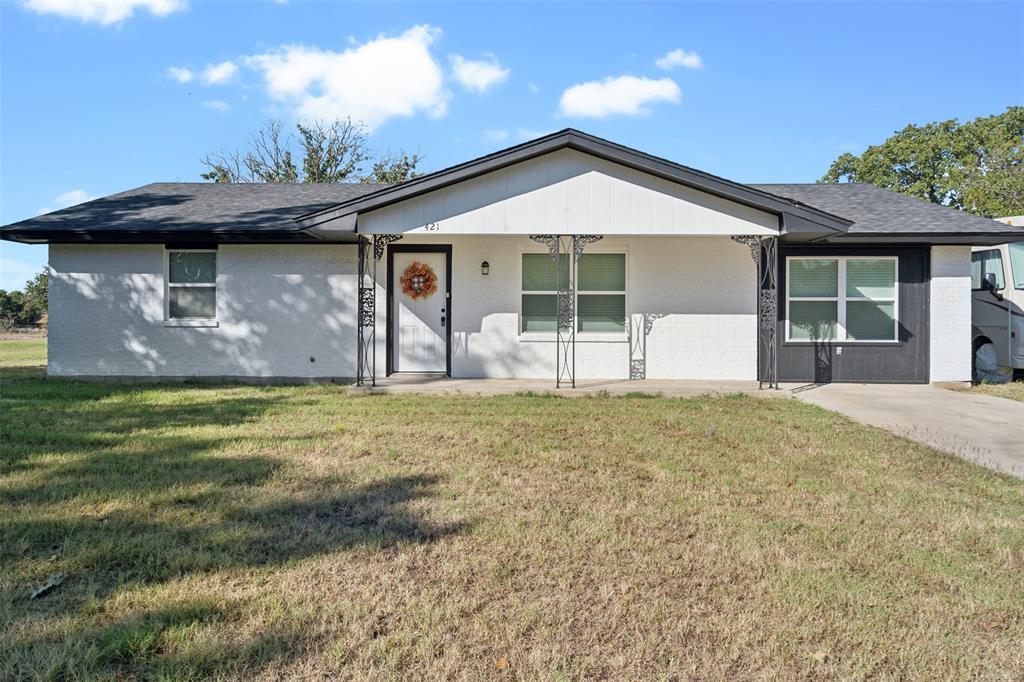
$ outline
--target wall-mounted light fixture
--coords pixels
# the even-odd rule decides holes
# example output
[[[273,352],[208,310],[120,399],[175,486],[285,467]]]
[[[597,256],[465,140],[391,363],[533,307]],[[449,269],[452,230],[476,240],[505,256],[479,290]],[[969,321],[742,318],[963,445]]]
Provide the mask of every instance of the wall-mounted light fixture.
[[[484,260],[481,264],[481,273],[484,277],[485,276],[489,275],[489,262]]]

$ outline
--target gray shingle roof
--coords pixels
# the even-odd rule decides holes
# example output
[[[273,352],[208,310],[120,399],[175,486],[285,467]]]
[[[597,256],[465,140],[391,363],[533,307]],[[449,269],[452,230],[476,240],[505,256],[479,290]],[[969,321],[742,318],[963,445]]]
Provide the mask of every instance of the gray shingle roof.
[[[1004,234],[1024,237],[1024,231],[994,220],[928,202],[868,184],[852,183],[833,184],[755,184],[751,186],[773,194],[805,203],[854,221],[849,228],[849,234],[909,234]]]
[[[387,185],[346,183],[340,184],[227,184],[205,183],[154,183],[5,226],[3,233],[15,232],[22,236],[66,231],[70,234],[87,232],[150,233],[186,232],[242,233],[262,235],[296,232],[300,229],[293,219],[303,214],[326,208],[382,188]]]
[[[1,237],[18,239],[115,241],[122,238],[151,239],[170,237],[181,239],[211,237],[230,239],[313,240],[294,219],[325,210],[389,186],[370,184],[259,184],[155,183],[5,226],[0,231]],[[899,236],[1006,235],[1006,241],[1024,238],[1024,229],[937,205],[866,184],[755,184],[753,188],[854,221],[849,228],[849,236]]]

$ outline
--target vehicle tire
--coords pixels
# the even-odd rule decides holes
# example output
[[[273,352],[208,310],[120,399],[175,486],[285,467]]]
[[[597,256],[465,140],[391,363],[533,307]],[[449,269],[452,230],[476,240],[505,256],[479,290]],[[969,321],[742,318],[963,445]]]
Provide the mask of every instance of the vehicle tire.
[[[1009,382],[1013,375],[1012,369],[998,365],[996,350],[992,343],[987,341],[978,345],[973,355],[973,378],[976,383],[984,383],[1001,384]]]

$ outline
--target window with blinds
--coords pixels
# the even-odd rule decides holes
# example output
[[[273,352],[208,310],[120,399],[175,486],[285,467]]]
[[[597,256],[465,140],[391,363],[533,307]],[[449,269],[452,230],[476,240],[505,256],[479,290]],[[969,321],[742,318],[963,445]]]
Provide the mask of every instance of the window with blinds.
[[[896,257],[852,257],[792,257],[787,259],[787,341],[898,341],[898,261]]]
[[[625,333],[625,254],[582,254],[578,268],[577,279],[577,332]]]
[[[575,323],[577,331],[584,332],[625,334],[625,301],[626,287],[625,254],[583,254],[576,270],[576,288]],[[558,289],[567,285],[571,265],[568,255],[563,255],[557,264],[547,253],[522,254],[521,287],[521,332],[526,333],[552,333],[556,331],[557,295]]]

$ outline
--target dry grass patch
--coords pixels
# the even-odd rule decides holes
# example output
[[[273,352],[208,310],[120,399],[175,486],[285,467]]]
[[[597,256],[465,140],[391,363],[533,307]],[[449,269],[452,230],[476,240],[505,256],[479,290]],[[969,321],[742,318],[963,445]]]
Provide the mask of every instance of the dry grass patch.
[[[1024,402],[1024,380],[1019,379],[1005,384],[980,384],[972,386],[968,389],[970,391]]]
[[[1020,679],[1024,671],[1024,483],[795,401],[734,397],[688,399],[353,395],[337,387],[137,387],[86,385],[4,373],[0,409],[0,677],[195,679],[271,677],[404,678],[614,678],[887,677]],[[31,601],[30,589],[57,572],[67,577],[51,594]]]

